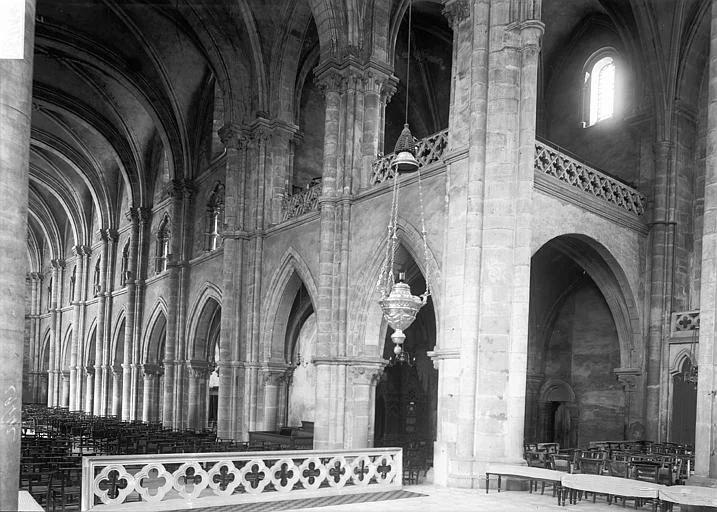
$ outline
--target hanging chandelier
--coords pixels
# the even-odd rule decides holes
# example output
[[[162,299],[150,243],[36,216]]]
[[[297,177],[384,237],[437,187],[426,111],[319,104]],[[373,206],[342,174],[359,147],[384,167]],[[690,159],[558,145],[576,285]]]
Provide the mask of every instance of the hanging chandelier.
[[[404,127],[395,147],[396,156],[392,164],[393,176],[392,203],[386,242],[386,257],[377,284],[381,297],[379,304],[387,322],[394,330],[391,338],[394,344],[393,355],[390,365],[401,364],[412,364],[415,359],[402,349],[406,337],[403,331],[413,323],[419,310],[425,305],[430,294],[428,270],[426,272],[426,291],[420,296],[413,295],[402,272],[396,280],[394,272],[395,256],[398,246],[398,207],[400,175],[418,171],[419,206],[425,262],[427,263],[427,248],[420,169],[419,164],[415,157],[415,142],[408,125],[408,91],[410,71],[411,6],[409,2],[408,37],[405,119]]]

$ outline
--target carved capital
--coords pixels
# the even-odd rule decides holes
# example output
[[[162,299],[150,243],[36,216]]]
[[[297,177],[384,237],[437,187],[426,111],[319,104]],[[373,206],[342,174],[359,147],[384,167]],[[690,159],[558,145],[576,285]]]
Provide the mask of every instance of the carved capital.
[[[31,280],[31,281],[40,282],[42,281],[44,277],[42,273],[38,272],[30,272],[27,274],[27,278]]]
[[[623,386],[625,392],[632,392],[636,391],[642,375],[642,371],[638,368],[617,368],[612,371],[617,377],[619,383]]]
[[[192,360],[187,362],[187,368],[191,376],[195,379],[207,379],[212,369],[207,361],[196,360]]]
[[[218,134],[220,139],[225,146],[225,147],[235,149],[244,149],[248,142],[248,137],[245,130],[234,124],[228,123],[218,130]]]
[[[346,89],[346,79],[340,71],[334,68],[328,68],[317,75],[315,83],[324,96],[326,96],[331,93],[342,94]]]
[[[153,363],[146,363],[141,365],[141,369],[145,378],[150,378],[158,376],[163,374],[163,368],[161,365]]]
[[[350,371],[354,384],[374,385],[377,383],[383,373],[386,363],[380,363],[376,364],[367,364],[351,366]]]
[[[94,376],[95,372],[95,368],[93,367],[89,367],[89,366],[84,368],[85,375],[88,377]]]
[[[119,233],[117,229],[113,228],[104,228],[100,230],[100,237],[102,241],[109,242],[113,243],[118,241],[119,237]]]
[[[442,13],[446,18],[453,29],[455,31],[462,22],[470,17],[470,5],[468,0],[446,0],[444,3],[444,7]]]
[[[124,214],[126,219],[131,223],[133,223],[138,222],[139,218],[139,215],[138,208],[134,207],[130,207]]]
[[[110,366],[111,371],[113,376],[116,377],[122,376],[122,366],[118,364]]]
[[[51,265],[54,270],[64,269],[65,267],[65,260],[63,259],[52,259],[51,261]]]

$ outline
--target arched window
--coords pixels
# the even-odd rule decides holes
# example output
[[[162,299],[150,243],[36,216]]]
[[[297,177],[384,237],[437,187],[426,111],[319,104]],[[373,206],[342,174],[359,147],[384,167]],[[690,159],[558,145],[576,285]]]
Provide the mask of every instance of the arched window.
[[[128,267],[129,261],[130,239],[129,237],[123,247],[122,254],[121,262],[120,281],[120,286],[126,286],[127,282],[130,277]]]
[[[169,256],[169,248],[171,233],[169,223],[169,217],[166,212],[159,226],[157,234],[157,240],[155,258],[155,272],[158,273],[164,272],[167,268]]]
[[[213,251],[220,247],[221,240],[219,230],[221,225],[224,208],[225,187],[222,183],[217,182],[211,194],[207,203],[206,215],[205,246],[205,251]]]
[[[589,127],[601,121],[612,118],[616,113],[618,73],[616,54],[613,49],[604,49],[592,55],[586,63],[584,71],[583,100],[583,127]]]

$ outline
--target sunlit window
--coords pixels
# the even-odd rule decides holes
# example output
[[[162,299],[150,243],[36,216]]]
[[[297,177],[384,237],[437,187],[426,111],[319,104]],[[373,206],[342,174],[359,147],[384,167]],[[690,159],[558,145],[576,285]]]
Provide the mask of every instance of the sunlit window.
[[[591,126],[601,121],[612,118],[616,113],[617,79],[617,72],[614,51],[608,51],[602,50],[588,60],[585,67],[583,94],[583,127]]]

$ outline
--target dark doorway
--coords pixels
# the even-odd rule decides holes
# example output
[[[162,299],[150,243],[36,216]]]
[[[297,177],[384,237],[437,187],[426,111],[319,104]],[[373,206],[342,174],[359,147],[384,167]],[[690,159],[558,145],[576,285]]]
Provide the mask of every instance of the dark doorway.
[[[671,441],[676,443],[694,446],[695,438],[696,410],[696,400],[697,394],[696,383],[691,382],[691,376],[693,372],[693,367],[690,359],[685,359],[680,372],[674,375],[673,380],[672,426],[671,433]]]

